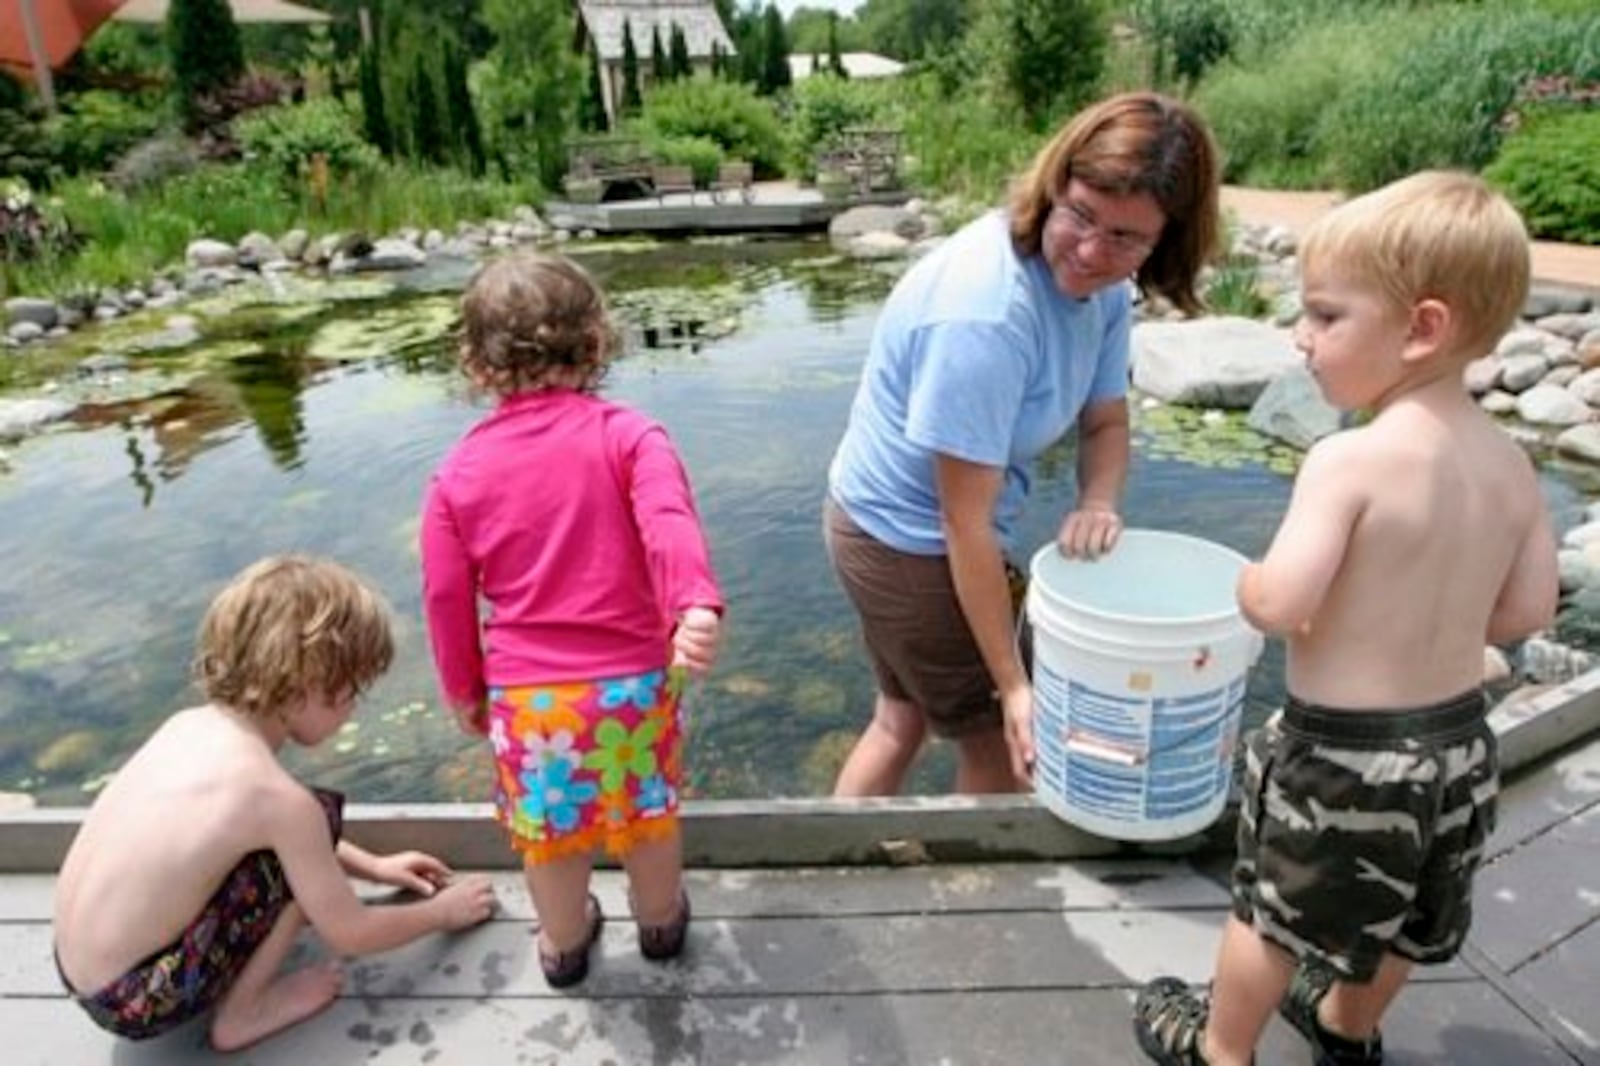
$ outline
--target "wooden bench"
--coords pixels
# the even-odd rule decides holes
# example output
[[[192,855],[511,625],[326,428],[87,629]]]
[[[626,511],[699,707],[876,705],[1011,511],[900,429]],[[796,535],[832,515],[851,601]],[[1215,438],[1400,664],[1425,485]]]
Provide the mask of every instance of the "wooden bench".
[[[721,203],[725,193],[731,190],[736,191],[744,203],[751,203],[754,197],[753,184],[753,164],[747,161],[730,161],[720,164],[717,177],[711,186],[713,202]]]
[[[651,177],[656,197],[660,202],[667,194],[682,192],[688,193],[692,204],[695,186],[692,168],[686,165],[654,164],[651,167]]]

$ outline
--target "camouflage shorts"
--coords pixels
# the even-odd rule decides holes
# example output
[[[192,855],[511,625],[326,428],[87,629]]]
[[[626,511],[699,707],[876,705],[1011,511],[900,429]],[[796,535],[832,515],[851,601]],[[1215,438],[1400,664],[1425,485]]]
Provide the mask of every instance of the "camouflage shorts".
[[[1400,712],[1340,711],[1306,705],[1294,699],[1249,740],[1233,887],[1233,914],[1296,956],[1322,958],[1347,980],[1368,981],[1388,950],[1420,963],[1446,962],[1456,954],[1470,926],[1472,882],[1495,818],[1498,772],[1497,742],[1486,722],[1483,696],[1475,691],[1436,706]]]

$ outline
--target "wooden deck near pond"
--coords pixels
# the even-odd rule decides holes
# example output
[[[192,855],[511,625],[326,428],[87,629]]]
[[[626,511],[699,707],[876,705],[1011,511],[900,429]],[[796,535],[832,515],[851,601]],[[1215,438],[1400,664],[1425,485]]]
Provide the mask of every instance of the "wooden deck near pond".
[[[693,803],[685,815],[695,919],[685,959],[660,966],[640,959],[619,874],[599,872],[596,889],[608,918],[588,980],[568,995],[547,989],[532,956],[530,904],[482,807],[353,808],[350,836],[378,849],[404,842],[443,851],[460,866],[492,867],[504,910],[484,927],[350,963],[344,994],[327,1013],[226,1061],[264,1066],[420,1063],[702,1064],[779,1063],[876,1066],[1066,1062],[1110,1066],[1142,1063],[1128,1027],[1133,991],[1159,972],[1205,981],[1228,906],[1225,847],[1174,857],[1138,854],[1062,827],[1025,798]],[[1509,765],[1523,768],[1504,790],[1500,823],[1478,889],[1477,925],[1463,955],[1450,965],[1420,972],[1385,1024],[1386,1061],[1404,1066],[1600,1065],[1600,1025],[1592,1008],[1600,977],[1600,742],[1570,745],[1600,724],[1600,680],[1590,676],[1497,720]],[[6,1066],[213,1063],[196,1024],[144,1044],[119,1043],[97,1029],[63,993],[50,960],[51,872],[0,873],[0,1023],[7,1035]],[[77,817],[72,811],[37,811],[0,822],[0,868],[53,870]],[[1264,1066],[1310,1063],[1304,1043],[1275,1020],[1257,1059]]]
[[[547,203],[545,212],[553,225],[575,231],[589,229],[599,234],[654,233],[728,233],[817,230],[825,228],[834,216],[854,206],[865,204],[900,204],[911,196],[906,190],[857,193],[840,200],[827,200],[815,189],[789,181],[771,181],[751,184],[748,198],[726,192],[717,201],[711,189],[592,204],[553,200]]]

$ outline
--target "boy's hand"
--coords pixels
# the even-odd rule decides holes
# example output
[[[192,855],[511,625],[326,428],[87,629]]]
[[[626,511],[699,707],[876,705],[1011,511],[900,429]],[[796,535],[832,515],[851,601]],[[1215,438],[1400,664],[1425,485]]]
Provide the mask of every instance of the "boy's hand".
[[[374,858],[371,875],[379,882],[412,891],[421,896],[433,896],[438,889],[449,882],[451,871],[447,865],[433,856],[417,851],[408,851]]]
[[[1069,557],[1093,559],[1112,550],[1123,528],[1122,519],[1115,509],[1107,505],[1090,503],[1083,506],[1067,515],[1058,534],[1058,543],[1062,552]]]
[[[1033,741],[1032,721],[1033,711],[1033,693],[1031,685],[1021,685],[1002,694],[1002,704],[1005,738],[1010,755],[1013,772],[1020,782],[1031,783],[1035,752]]]
[[[451,882],[440,890],[434,901],[440,915],[440,928],[453,931],[465,929],[488,920],[496,909],[497,901],[488,877],[476,874]]]
[[[716,658],[720,639],[721,618],[715,611],[702,607],[691,607],[684,612],[674,632],[672,640],[674,650],[672,665],[685,667],[694,675],[702,675],[710,670]]]

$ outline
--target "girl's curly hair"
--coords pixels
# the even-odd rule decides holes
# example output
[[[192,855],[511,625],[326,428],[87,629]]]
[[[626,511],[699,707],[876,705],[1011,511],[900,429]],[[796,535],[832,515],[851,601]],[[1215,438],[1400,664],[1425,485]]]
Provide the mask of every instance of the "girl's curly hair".
[[[619,344],[602,291],[586,270],[565,256],[519,253],[492,262],[477,275],[464,294],[459,356],[461,369],[479,386],[502,397],[548,385],[554,372],[577,371],[575,386],[586,393],[596,391]]]

